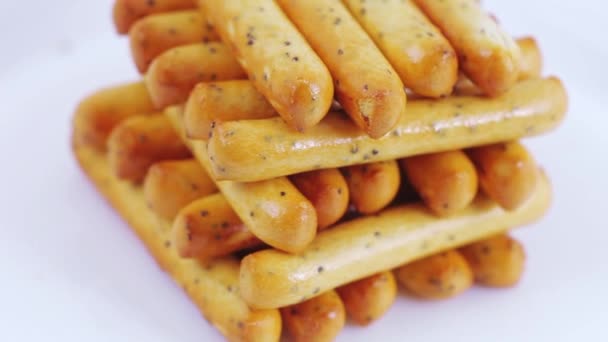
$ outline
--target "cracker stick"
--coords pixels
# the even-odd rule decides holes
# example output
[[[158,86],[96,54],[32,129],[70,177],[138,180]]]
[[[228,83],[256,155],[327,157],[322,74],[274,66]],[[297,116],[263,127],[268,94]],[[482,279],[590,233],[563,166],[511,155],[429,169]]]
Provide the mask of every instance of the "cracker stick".
[[[269,245],[288,252],[296,253],[302,250],[314,239],[317,229],[317,220],[315,208],[309,200],[285,177],[281,177],[247,184],[229,181],[216,181],[218,187],[237,214],[254,235]],[[170,119],[181,138],[191,149],[199,161],[209,173],[211,167],[209,157],[206,152],[205,142],[187,139],[182,122],[183,110],[181,106],[168,107],[165,113]]]
[[[301,131],[315,125],[327,114],[333,99],[333,84],[329,71],[301,35],[272,0],[225,0],[223,1],[201,1],[201,5],[224,41],[229,43],[234,53],[256,87],[269,101],[290,127]]]
[[[454,48],[459,58],[459,66],[474,83],[488,95],[495,96],[507,91],[517,80],[521,55],[519,48],[512,38],[500,28],[497,22],[487,13],[483,10],[480,3],[476,0],[447,0],[443,1],[429,0],[414,0],[421,9],[442,31]]]
[[[146,206],[140,187],[134,187],[131,183],[117,180],[114,176],[104,156],[89,146],[77,146],[74,152],[81,166],[97,188],[123,217],[137,234],[160,266],[164,270],[182,287],[205,318],[221,332],[230,341],[249,341],[272,342],[278,341],[281,334],[281,318],[278,310],[251,310],[240,296],[238,282],[239,262],[229,257],[201,263],[199,261],[180,259],[172,245],[169,234],[170,223],[160,219]]]
[[[212,180],[195,159],[184,159],[186,160],[166,161],[161,161],[151,166],[148,171],[143,184],[144,197],[149,207],[161,217],[172,220],[178,212],[182,208],[196,199],[212,194],[217,192],[217,188]]]
[[[232,81],[199,83],[190,94],[185,109],[184,124],[189,138],[207,140],[211,130],[211,125],[215,122],[230,121],[248,119],[258,119],[274,117],[278,115],[274,109],[261,93],[258,92],[250,81],[246,80],[236,80]]]
[[[516,285],[519,281],[524,271],[525,261],[526,257],[524,249],[521,243],[505,234],[501,234],[487,239],[481,240],[465,246],[460,249],[461,253],[471,266],[476,282],[482,285],[494,287],[510,287]]]
[[[462,254],[455,250],[450,250],[427,257],[402,266],[394,271],[399,282],[409,293],[421,298],[428,299],[447,299],[458,295],[470,288],[473,283],[473,274],[471,268]]]
[[[119,179],[141,182],[144,178],[150,166],[159,161],[171,159],[184,159],[189,158],[191,154],[187,147],[183,144],[172,128],[167,118],[161,115],[153,116],[136,116],[125,120],[113,130],[108,140],[108,158],[110,166],[114,173]]]
[[[332,290],[299,304],[283,308],[280,311],[287,333],[293,342],[329,342],[334,341],[345,325],[345,309],[341,299],[336,292]]]
[[[540,49],[536,40],[532,37],[526,37],[515,40],[521,51],[520,68],[518,78],[519,81],[528,79],[541,77],[542,69],[542,57]],[[468,78],[464,74],[460,74],[457,82],[454,88],[454,93],[458,95],[483,95],[483,91],[478,87]]]
[[[342,170],[348,185],[351,196],[351,202],[359,213],[366,214],[373,214],[387,207],[395,198],[400,188],[401,182],[400,170],[397,162],[393,160],[391,161],[377,162],[347,167]]]
[[[186,101],[191,91],[199,82],[203,82],[238,79],[242,79],[246,77],[245,73],[224,44],[216,42],[200,43],[176,47],[169,50],[157,57],[151,65],[145,78],[147,87],[154,103],[158,109],[174,104],[178,104]]]
[[[516,42],[522,53],[522,57],[520,61],[519,78],[520,80],[540,77],[542,72],[543,60],[542,54],[538,43],[534,37],[528,37],[517,38]]]
[[[278,3],[306,38],[312,47],[327,66],[334,80],[336,96],[341,105],[357,125],[373,138],[378,138],[390,131],[405,112],[406,98],[403,84],[395,71],[374,43],[339,0],[309,0],[305,1],[277,0]]]
[[[131,25],[141,18],[151,14],[161,13],[196,8],[196,0],[115,0],[113,11],[113,17],[116,30],[121,34],[125,34],[129,32]]]
[[[505,209],[511,210],[516,208],[527,200],[533,192],[538,179],[538,175],[536,163],[533,157],[523,145],[517,142],[507,142],[473,148],[467,151],[469,156],[475,164],[479,173],[480,186],[486,194],[496,201]]]
[[[219,39],[212,26],[206,23],[206,19],[200,10],[189,10],[152,15],[140,20],[134,24],[129,33],[131,53],[136,66],[141,73],[145,73],[153,60],[162,53],[174,47],[200,42],[218,41]]]
[[[403,159],[399,162],[406,173],[409,181],[425,203],[433,212],[440,216],[447,216],[459,211],[466,207],[473,201],[478,189],[478,176],[474,165],[464,152],[460,150],[451,151],[428,154]]]
[[[335,223],[346,213],[349,202],[349,188],[343,175],[336,169],[325,169],[302,173],[290,176],[290,180],[315,207],[319,229],[324,229],[329,227]]]
[[[134,82],[107,88],[98,91],[82,100],[78,106],[74,118],[73,123],[76,128],[74,132],[73,143],[78,146],[83,145],[92,146],[101,151],[106,150],[106,141],[108,136],[114,127],[123,120],[134,115],[154,114],[156,112],[146,88],[144,82]]]
[[[372,139],[358,129],[349,119],[339,115],[330,115],[318,125],[303,134],[290,130],[281,120],[269,119],[219,123],[215,127],[208,146],[209,155],[212,159],[212,173],[216,179],[225,180],[252,181],[324,168],[340,167],[370,162],[396,159],[404,157],[486,144],[540,134],[556,127],[565,115],[567,104],[567,96],[561,81],[556,78],[524,80],[498,98],[454,97],[438,100],[415,100],[408,103],[408,112],[389,135],[380,139]]]
[[[405,85],[417,94],[430,97],[440,97],[450,94],[457,78],[458,64],[456,54],[450,44],[437,27],[433,25],[411,0],[391,0],[377,1],[343,0],[351,13],[364,28],[396,70]]]
[[[397,296],[397,286],[394,275],[391,271],[386,271],[353,282],[342,286],[336,289],[344,303],[348,317],[356,324],[361,326],[365,326],[370,324],[381,317],[388,311],[395,301]]]
[[[173,224],[172,231],[173,241],[180,256],[186,258],[195,258],[203,260],[224,256],[250,247],[259,246],[263,244],[247,228],[232,209],[222,194],[219,193],[198,199],[182,209],[177,216]]]
[[[506,211],[484,196],[478,197],[471,206],[448,218],[437,218],[422,204],[403,205],[385,210],[378,215],[362,217],[343,223],[323,232],[299,255],[292,255],[276,250],[265,250],[250,254],[242,260],[240,276],[241,295],[254,308],[276,308],[304,301],[314,295],[379,272],[389,270],[420,258],[469,243],[484,237],[499,233],[507,227],[516,227],[534,222],[541,217],[549,207],[551,192],[547,178],[543,176],[533,196],[522,206],[514,211]]]

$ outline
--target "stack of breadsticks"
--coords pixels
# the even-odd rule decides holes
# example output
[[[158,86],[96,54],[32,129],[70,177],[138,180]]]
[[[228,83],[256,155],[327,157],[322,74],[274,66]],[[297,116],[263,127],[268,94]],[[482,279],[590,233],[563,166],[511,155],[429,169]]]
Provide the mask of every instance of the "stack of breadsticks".
[[[512,39],[476,0],[367,0],[115,0],[114,15],[117,31],[129,35],[132,56],[143,80],[102,90],[80,102],[74,121],[73,147],[79,162],[98,188],[136,231],[160,265],[180,284],[205,316],[230,341],[278,341],[282,333],[296,341],[328,341],[334,339],[348,320],[364,326],[380,318],[396,300],[398,284],[413,296],[430,299],[450,298],[477,284],[496,287],[512,286],[521,278],[525,257],[523,246],[504,231],[540,220],[551,202],[550,182],[518,139],[551,131],[563,120],[567,105],[566,91],[558,78],[541,76],[541,54],[534,38]]]

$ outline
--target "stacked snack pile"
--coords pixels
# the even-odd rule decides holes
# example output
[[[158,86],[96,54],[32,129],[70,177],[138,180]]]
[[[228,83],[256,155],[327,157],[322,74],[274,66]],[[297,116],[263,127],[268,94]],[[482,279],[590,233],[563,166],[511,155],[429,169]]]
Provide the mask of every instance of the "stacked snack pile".
[[[558,78],[541,76],[541,54],[534,38],[512,39],[476,0],[199,0],[115,0],[114,17],[118,32],[129,35],[133,59],[143,78],[139,81],[101,90],[80,102],[74,119],[73,150],[84,171],[141,238],[157,261],[185,290],[208,321],[230,341],[278,341],[282,334],[296,341],[332,341],[348,320],[365,326],[380,318],[397,299],[397,283],[413,296],[432,300],[456,296],[475,284],[504,288],[518,283],[524,268],[525,255],[522,245],[504,232],[540,219],[550,205],[551,191],[549,180],[519,139],[556,129],[567,111],[567,93]]]

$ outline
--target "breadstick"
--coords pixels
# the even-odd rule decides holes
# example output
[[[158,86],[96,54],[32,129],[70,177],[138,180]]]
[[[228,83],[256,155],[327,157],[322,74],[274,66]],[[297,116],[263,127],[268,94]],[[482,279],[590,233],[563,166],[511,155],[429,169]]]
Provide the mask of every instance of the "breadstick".
[[[348,317],[358,325],[365,326],[370,324],[384,315],[396,300],[397,292],[397,287],[394,275],[390,270],[373,275],[337,288],[337,291],[343,301]]]
[[[218,187],[237,214],[254,235],[269,245],[281,250],[293,253],[297,253],[303,250],[314,239],[317,229],[317,220],[315,207],[285,176],[258,182],[248,183],[241,183],[229,181],[215,181]],[[204,168],[209,172],[211,168],[209,157],[206,151],[205,142],[187,139],[181,119],[183,115],[183,108],[179,106],[168,107],[165,113],[172,122],[174,127],[184,142],[188,145]]]
[[[147,204],[156,214],[168,220],[172,220],[178,212],[182,208],[196,199],[218,192],[215,184],[195,159],[185,159],[187,160],[167,161],[163,161],[155,164],[150,167],[144,181],[143,186],[144,196]]]
[[[168,234],[170,226],[169,222],[159,219],[146,205],[140,189],[127,182],[117,180],[113,175],[105,158],[89,146],[77,146],[74,151],[81,166],[98,189],[129,224],[141,239],[157,262],[185,291],[207,320],[219,330],[230,341],[248,341],[273,342],[278,341],[281,333],[281,318],[278,310],[251,310],[240,296],[238,283],[239,263],[231,258],[218,259],[204,263],[194,260],[181,259],[177,254]]]
[[[117,33],[124,34],[128,33],[132,25],[141,18],[151,14],[161,13],[181,10],[192,9],[196,8],[196,0],[119,0],[115,0],[113,11],[113,19]]]
[[[232,209],[222,194],[217,193],[194,201],[180,211],[173,224],[172,231],[173,241],[180,256],[186,258],[194,258],[205,260],[216,257],[226,256],[234,252],[262,244],[247,228]]]
[[[351,13],[364,28],[396,70],[406,87],[410,88],[414,93],[433,98],[449,95],[456,81],[458,73],[458,63],[455,51],[437,27],[433,25],[411,0],[391,0],[377,1],[343,0]]]
[[[188,99],[185,110],[184,123],[188,138],[208,140],[211,129],[211,125],[215,122],[249,119],[258,119],[274,117],[278,115],[274,109],[261,93],[258,92],[250,81],[246,80],[229,81],[206,83],[199,83],[191,93]]]
[[[519,47],[522,54],[519,71],[518,79],[522,80],[524,79],[537,78],[541,76],[543,63],[543,57],[539,45],[534,37],[523,37],[516,40],[516,42]]]
[[[316,210],[318,226],[321,230],[326,228],[337,222],[346,212],[349,202],[349,191],[348,186],[344,177],[337,169],[325,169],[323,170],[311,171],[291,176],[290,179],[302,194],[312,203]]]
[[[472,97],[454,97],[438,100],[425,100],[409,101],[408,112],[389,135],[381,139],[372,139],[359,130],[349,119],[338,115],[330,115],[318,125],[303,134],[291,131],[281,120],[270,119],[218,123],[209,142],[208,151],[212,161],[212,174],[216,179],[223,180],[253,181],[308,171],[320,168],[333,168],[378,161],[397,159],[409,156],[455,149],[517,139],[549,131],[558,125],[566,112],[567,96],[562,83],[556,78],[524,80],[504,94],[494,99]]]
[[[159,161],[171,159],[185,159],[191,156],[190,151],[181,141],[172,128],[167,118],[161,115],[153,116],[136,116],[125,120],[113,130],[108,140],[108,159],[115,176],[120,179],[141,182],[144,178],[150,166]]]
[[[237,79],[242,79],[247,76],[224,44],[217,42],[200,43],[182,46],[170,49],[159,56],[153,61],[145,78],[150,95],[156,107],[160,109],[173,104],[178,104],[186,101],[192,89],[200,82],[215,81]]]
[[[542,72],[542,57],[539,46],[533,37],[522,37],[524,38],[517,39],[516,42],[520,49],[521,53],[520,66],[519,71],[518,80],[523,80],[540,77]],[[454,88],[454,93],[458,95],[469,95],[474,96],[483,95],[483,91],[476,86],[471,80],[462,74],[460,74],[457,82]]]
[[[403,84],[398,75],[374,43],[352,16],[340,0],[310,0],[304,1],[278,0],[277,2],[302,33],[328,68],[333,78],[337,100],[357,125],[373,138],[378,138],[390,131],[405,112],[406,98]]]
[[[471,268],[463,256],[457,250],[450,250],[424,258],[402,266],[394,271],[400,284],[411,294],[417,297],[427,299],[445,299],[456,296],[470,288],[473,282],[473,274]]]
[[[140,73],[145,73],[153,60],[162,53],[174,47],[201,42],[219,41],[219,38],[211,25],[206,24],[206,19],[200,10],[188,10],[182,11],[165,13],[148,16],[136,22],[131,29],[129,33],[131,52],[134,62]]]
[[[534,222],[542,216],[548,208],[551,196],[550,184],[544,175],[533,196],[522,206],[514,211],[506,211],[484,196],[478,197],[469,207],[450,217],[440,219],[431,214],[422,204],[404,205],[388,209],[377,215],[358,218],[335,226],[331,229],[321,232],[308,248],[298,255],[291,255],[275,250],[266,250],[253,253],[245,257],[241,262],[240,283],[241,295],[254,308],[275,308],[301,302],[314,295],[379,272],[389,270],[417,259],[445,250],[461,246],[481,238],[499,233],[507,227],[516,227]]]
[[[473,82],[488,95],[493,96],[499,95],[509,89],[517,79],[521,54],[519,48],[510,35],[503,31],[492,17],[482,9],[481,4],[476,0],[447,0],[443,1],[429,0],[414,0],[421,9],[442,31],[458,54],[460,67]]]
[[[475,164],[479,173],[480,186],[486,194],[496,201],[505,209],[511,210],[516,208],[527,200],[533,192],[537,182],[538,176],[537,168],[535,160],[523,145],[517,142],[507,142],[473,148],[467,151],[468,155]]]
[[[373,214],[383,209],[393,201],[399,191],[401,180],[399,167],[397,161],[390,161],[378,162],[351,166],[343,169],[343,172],[349,188],[351,198],[351,202],[359,213],[366,214]]]
[[[85,145],[94,147],[100,151],[106,150],[106,141],[108,136],[114,127],[123,120],[134,115],[154,114],[155,110],[144,83],[142,82],[135,82],[116,86],[100,90],[84,99],[78,106],[74,120],[74,125],[76,129],[74,131],[73,143],[77,146]]]
[[[333,99],[333,85],[331,76],[327,68],[273,0],[226,0],[222,1],[201,1],[201,5],[223,40],[232,47],[232,51],[248,74],[255,86],[268,100],[290,127],[300,131],[315,125],[327,114]]]
[[[335,291],[329,291],[302,303],[280,309],[281,315],[288,334],[293,342],[333,342],[343,328],[345,324],[345,309],[341,299]]]
[[[402,159],[400,163],[408,177],[409,181],[425,203],[433,212],[440,216],[450,215],[466,207],[473,201],[478,189],[478,176],[474,166],[465,153],[460,150],[423,155]]]
[[[516,285],[519,281],[524,271],[526,255],[523,247],[518,241],[504,234],[478,241],[461,248],[461,252],[471,266],[476,282],[479,284],[492,287],[510,287]]]

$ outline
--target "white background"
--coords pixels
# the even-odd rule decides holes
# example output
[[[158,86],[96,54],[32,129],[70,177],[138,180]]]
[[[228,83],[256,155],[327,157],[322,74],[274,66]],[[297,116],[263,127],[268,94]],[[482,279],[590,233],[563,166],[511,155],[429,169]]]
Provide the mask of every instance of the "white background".
[[[115,36],[110,19],[111,0],[0,1],[0,222],[0,341],[213,341],[222,339],[200,316],[179,288],[157,268],[134,235],[98,196],[76,166],[69,152],[70,116],[79,99],[101,86],[137,78],[130,60],[126,40]],[[541,341],[608,340],[608,227],[604,215],[608,210],[608,99],[608,45],[605,1],[508,1],[488,0],[483,2],[515,36],[528,33],[536,35],[544,52],[546,73],[562,76],[570,93],[570,112],[565,124],[554,134],[526,141],[554,180],[555,200],[551,212],[540,224],[517,231],[516,235],[525,242],[529,259],[526,276],[517,288],[510,290],[475,289],[450,301],[427,303],[401,297],[386,317],[367,329],[350,327],[340,336],[339,341],[402,341]]]

